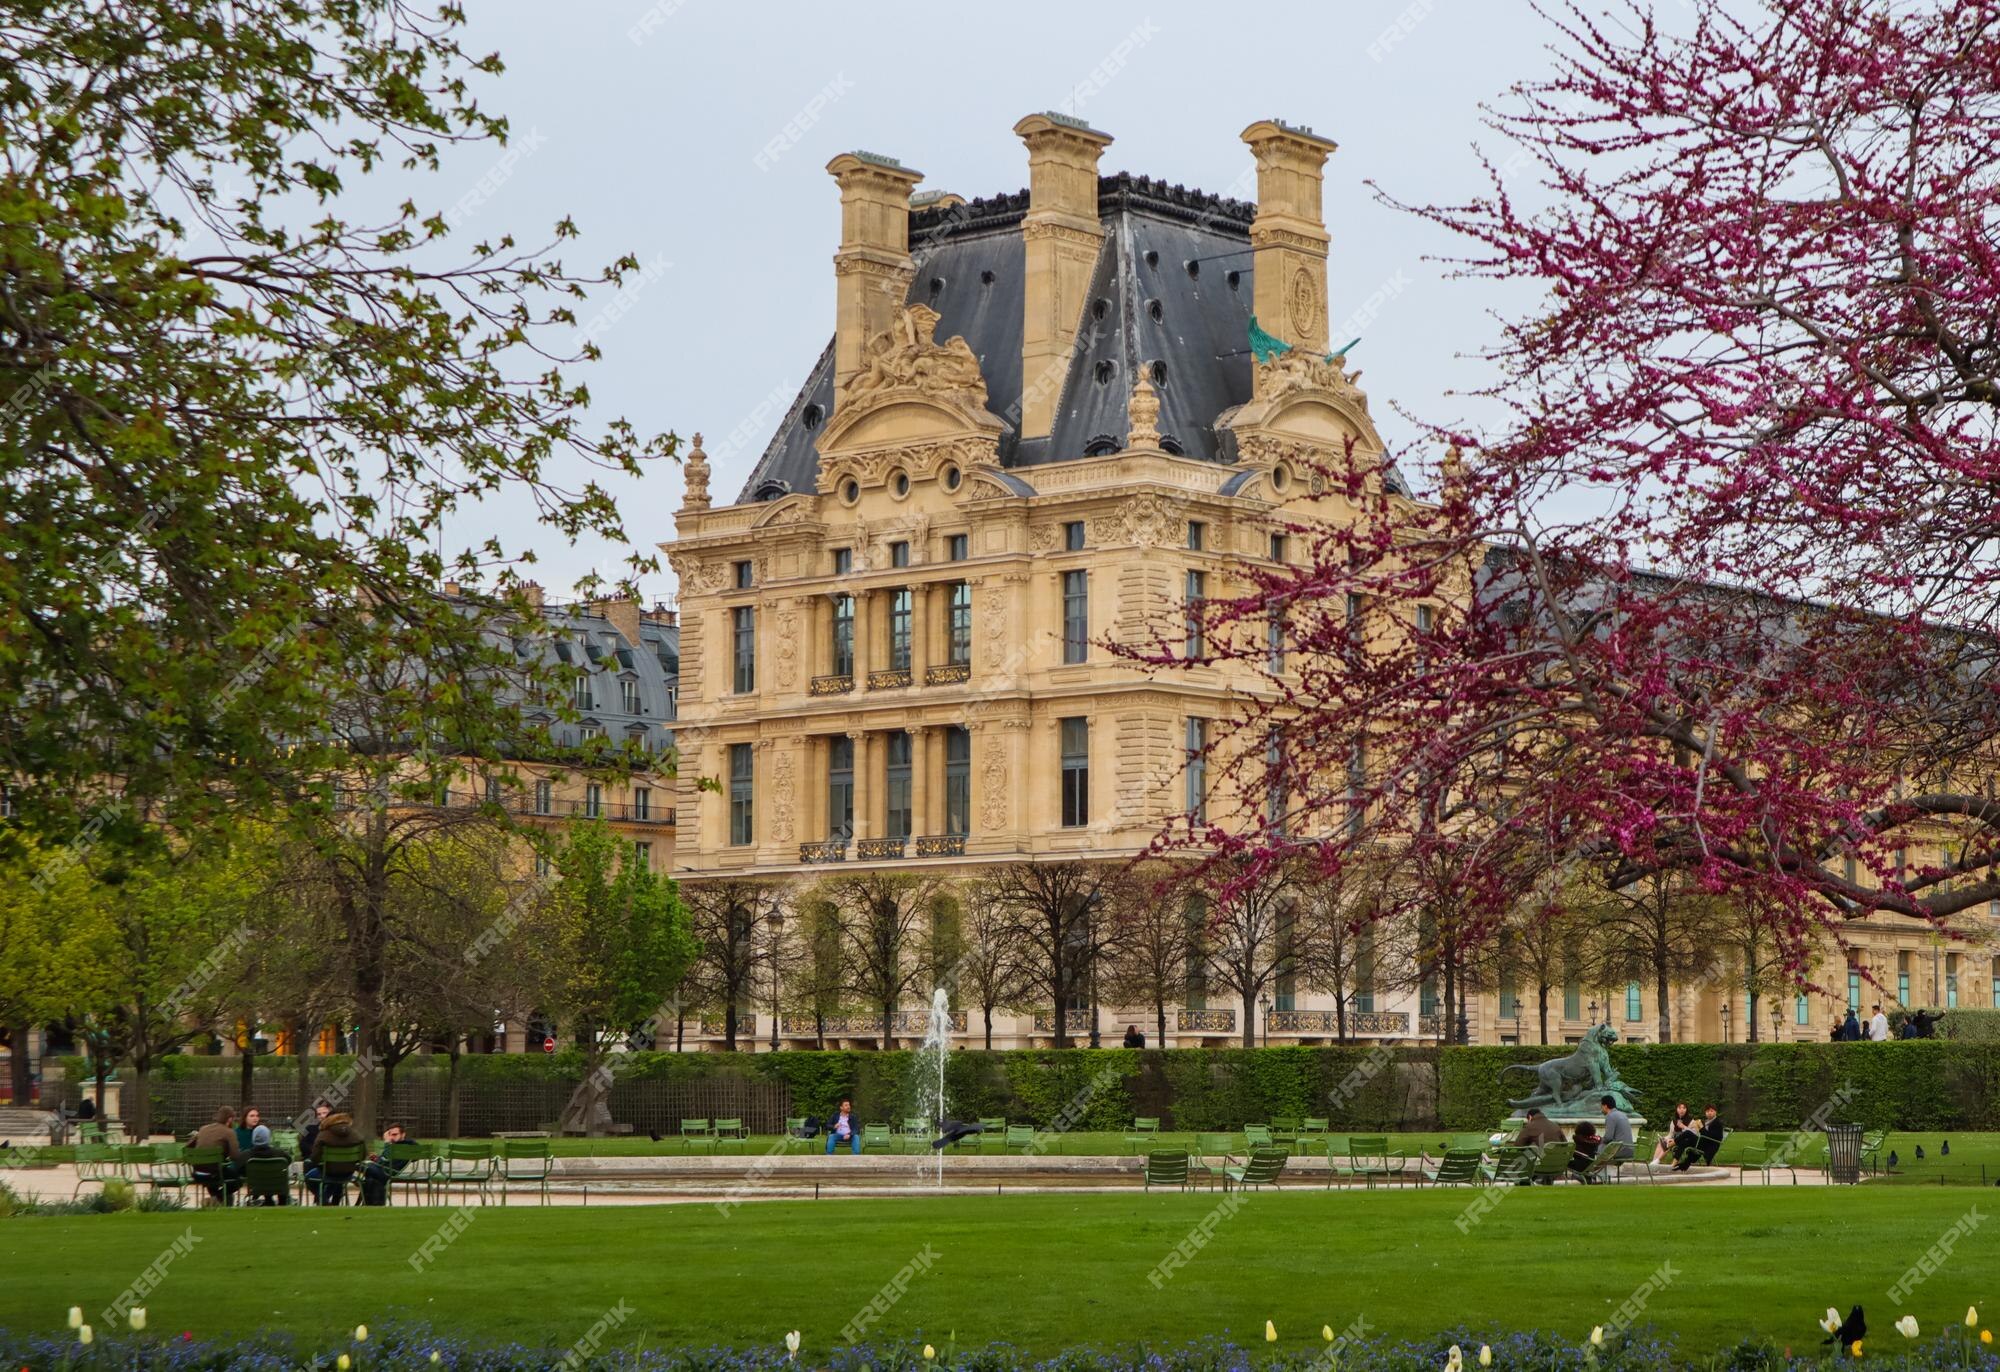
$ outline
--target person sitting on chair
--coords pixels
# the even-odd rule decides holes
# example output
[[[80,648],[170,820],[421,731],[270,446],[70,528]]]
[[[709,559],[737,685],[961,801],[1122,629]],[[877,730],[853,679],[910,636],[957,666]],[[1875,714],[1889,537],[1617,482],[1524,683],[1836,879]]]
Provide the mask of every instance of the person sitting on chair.
[[[1569,1165],[1570,1170],[1582,1174],[1586,1173],[1600,1146],[1601,1141],[1594,1125],[1587,1121],[1581,1121],[1575,1127],[1572,1145],[1573,1150]]]
[[[392,1145],[411,1142],[403,1125],[393,1122],[383,1129],[383,1149],[372,1156],[363,1173],[362,1188],[362,1204],[372,1206],[386,1205],[391,1179],[408,1165],[409,1158],[389,1158],[387,1150]]]
[[[1724,1140],[1726,1132],[1720,1120],[1717,1108],[1712,1104],[1705,1107],[1703,1118],[1693,1150],[1682,1154],[1678,1170],[1688,1170],[1697,1155],[1704,1165],[1712,1165]]]
[[[240,1151],[246,1154],[253,1145],[253,1136],[256,1129],[261,1123],[260,1111],[255,1106],[246,1107],[240,1120],[235,1127],[235,1133]]]
[[[1143,1049],[1145,1045],[1145,1038],[1143,1033],[1136,1024],[1127,1026],[1123,1041],[1122,1046],[1129,1049]]]
[[[342,1112],[329,1114],[316,1136],[311,1155],[316,1198],[321,1205],[336,1205],[345,1203],[346,1186],[360,1165],[355,1162],[326,1162],[323,1155],[328,1148],[348,1148],[365,1145],[365,1139],[354,1129],[352,1116]]]
[[[233,1164],[240,1162],[241,1152],[233,1125],[235,1113],[231,1107],[218,1107],[213,1120],[196,1131],[190,1140],[190,1147],[196,1149],[220,1149],[225,1157],[220,1167],[200,1167],[192,1169],[191,1176],[206,1188],[212,1196],[226,1201],[228,1192],[233,1191],[237,1172]]]
[[[1513,1146],[1538,1148],[1550,1144],[1560,1144],[1565,1140],[1561,1127],[1547,1118],[1540,1108],[1530,1107],[1525,1111],[1521,1130],[1513,1141]]]
[[[853,1119],[851,1101],[844,1098],[840,1103],[837,1116],[827,1123],[825,1153],[833,1154],[842,1140],[848,1143],[851,1154],[861,1154],[861,1137],[859,1124]]]
[[[1675,1104],[1668,1125],[1657,1138],[1652,1163],[1656,1165],[1678,1158],[1682,1150],[1690,1140],[1683,1135],[1692,1136],[1697,1128],[1697,1123],[1687,1103],[1683,1101]]]
[[[252,1130],[250,1147],[244,1154],[243,1168],[246,1174],[252,1161],[263,1159],[273,1159],[288,1164],[281,1190],[275,1203],[282,1206],[289,1206],[289,1155],[274,1146],[270,1127],[259,1124]]]

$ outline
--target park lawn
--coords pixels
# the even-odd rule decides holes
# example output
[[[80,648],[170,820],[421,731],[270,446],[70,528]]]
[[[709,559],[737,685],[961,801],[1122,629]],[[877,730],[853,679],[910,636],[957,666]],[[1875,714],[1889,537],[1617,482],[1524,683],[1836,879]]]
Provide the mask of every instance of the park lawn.
[[[1541,1328],[1582,1339],[1668,1262],[1670,1270],[1642,1316],[1699,1353],[1755,1336],[1807,1350],[1821,1338],[1814,1322],[1828,1306],[1866,1305],[1874,1348],[1892,1349],[1892,1319],[1912,1310],[1928,1331],[1954,1324],[1974,1302],[2000,1318],[2000,1226],[1974,1228],[1947,1263],[1900,1309],[1885,1293],[1967,1210],[1965,1193],[1938,1189],[1569,1187],[1490,1190],[1262,1191],[1230,1213],[1220,1193],[1025,1195],[712,1205],[476,1208],[456,1238],[419,1273],[408,1261],[452,1209],[218,1211],[0,1220],[0,1328],[54,1332],[73,1303],[95,1316],[184,1232],[197,1238],[145,1300],[153,1331],[224,1337],[279,1327],[328,1348],[355,1324],[413,1320],[471,1338],[568,1346],[620,1300],[630,1309],[621,1345],[772,1344],[794,1327],[820,1350],[908,1263],[933,1255],[868,1337],[976,1344],[1005,1339],[1042,1353],[1068,1346],[1168,1345],[1217,1334],[1260,1343],[1265,1319],[1275,1321],[1283,1352],[1317,1345],[1322,1324],[1341,1330],[1363,1316],[1372,1335],[1409,1336],[1467,1324],[1476,1330]],[[1148,1277],[1180,1245],[1188,1262],[1158,1287]]]

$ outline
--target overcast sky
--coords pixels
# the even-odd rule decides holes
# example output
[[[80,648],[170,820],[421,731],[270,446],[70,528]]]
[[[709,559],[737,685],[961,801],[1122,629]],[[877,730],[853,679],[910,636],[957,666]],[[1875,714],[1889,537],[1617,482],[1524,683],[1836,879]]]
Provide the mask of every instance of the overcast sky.
[[[1549,66],[1547,29],[1522,0],[1349,0],[1283,7],[1208,3],[780,3],[776,0],[585,0],[570,4],[472,0],[469,47],[499,50],[509,69],[479,95],[513,122],[516,154],[498,166],[491,148],[453,158],[422,198],[461,213],[467,237],[509,228],[531,242],[560,214],[573,215],[584,236],[565,254],[575,266],[632,251],[649,270],[595,330],[606,360],[585,371],[597,408],[651,431],[706,434],[718,502],[732,498],[832,331],[837,199],[826,161],[853,148],[894,156],[926,175],[921,187],[976,197],[1026,186],[1026,151],[1010,127],[1031,111],[1064,109],[1115,137],[1101,165],[1251,199],[1255,181],[1240,131],[1265,116],[1309,126],[1338,143],[1325,183],[1334,345],[1362,336],[1350,358],[1392,447],[1413,435],[1393,407],[1444,420],[1467,413],[1447,392],[1480,385],[1485,369],[1470,356],[1491,334],[1492,287],[1448,279],[1449,239],[1379,202],[1367,182],[1411,202],[1462,200],[1483,185],[1474,143],[1505,153],[1479,123],[1479,105]],[[593,567],[614,571],[620,549],[563,546],[521,503],[502,499],[452,530],[455,545],[493,532],[538,551],[543,584],[562,589]],[[670,536],[682,488],[677,466],[617,486],[632,540],[649,547]],[[644,589],[671,592],[665,567]]]

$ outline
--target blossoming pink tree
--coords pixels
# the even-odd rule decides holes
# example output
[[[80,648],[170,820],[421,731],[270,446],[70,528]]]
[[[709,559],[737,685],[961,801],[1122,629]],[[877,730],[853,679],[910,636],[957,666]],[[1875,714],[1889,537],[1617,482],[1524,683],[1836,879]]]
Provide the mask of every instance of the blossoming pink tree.
[[[1516,87],[1491,122],[1543,184],[1532,209],[1496,160],[1483,196],[1413,211],[1462,237],[1464,274],[1535,292],[1491,353],[1496,425],[1432,435],[1466,451],[1443,461],[1438,503],[1416,508],[1383,492],[1381,458],[1353,450],[1331,466],[1326,499],[1351,504],[1353,517],[1295,530],[1312,555],[1296,568],[1245,569],[1242,594],[1202,606],[1208,655],[1262,674],[1268,689],[1216,743],[1212,764],[1261,822],[1194,835],[1240,867],[1304,858],[1331,868],[1392,852],[1413,874],[1381,914],[1434,906],[1424,873],[1447,873],[1452,896],[1491,913],[1586,866],[1616,884],[1689,871],[1770,926],[1796,979],[1818,937],[1876,909],[1941,922],[2000,897],[2000,800],[1995,800],[2000,547],[2000,5],[1986,0],[1765,0],[1759,9],[1691,0],[1667,31],[1635,0],[1608,14],[1552,9],[1554,74]],[[1286,619],[1287,650],[1274,661],[1266,634],[1274,613]]]

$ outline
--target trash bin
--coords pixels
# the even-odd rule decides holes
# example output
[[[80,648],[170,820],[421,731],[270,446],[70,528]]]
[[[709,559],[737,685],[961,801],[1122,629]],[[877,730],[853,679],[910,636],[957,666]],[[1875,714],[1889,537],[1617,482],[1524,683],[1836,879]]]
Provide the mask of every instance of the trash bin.
[[[1859,1124],[1831,1124],[1826,1129],[1830,1180],[1835,1183],[1858,1184],[1861,1179],[1861,1154],[1863,1130]]]

